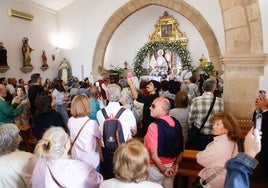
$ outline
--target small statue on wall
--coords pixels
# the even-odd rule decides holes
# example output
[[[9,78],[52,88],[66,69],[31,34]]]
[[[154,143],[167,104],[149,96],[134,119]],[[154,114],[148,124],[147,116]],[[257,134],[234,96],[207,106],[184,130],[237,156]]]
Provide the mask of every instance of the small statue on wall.
[[[22,40],[23,45],[22,46],[23,63],[23,67],[31,66],[32,68],[31,61],[31,52],[35,49],[33,49],[29,46],[28,41],[29,40],[28,37],[24,37]]]
[[[7,63],[7,51],[5,47],[4,46],[3,42],[0,42],[0,66],[8,66]]]
[[[199,58],[200,63],[200,67],[203,68],[207,65],[208,61],[206,57],[205,57],[203,53],[200,59]]]
[[[0,72],[2,73],[6,72],[9,68],[8,64],[7,63],[7,51],[5,47],[4,48],[4,43],[2,42],[0,42]]]
[[[31,63],[31,52],[35,49],[33,49],[29,46],[28,41],[29,40],[28,37],[24,37],[22,40],[23,46],[22,44],[22,49],[23,63],[23,67],[21,67],[22,72],[27,73],[32,71],[33,69],[33,67]]]
[[[62,79],[65,85],[66,83],[67,85],[68,77],[69,79],[72,75],[71,70],[71,65],[69,61],[68,62],[67,58],[63,58],[63,59],[60,64],[58,68],[58,77]]]
[[[46,71],[49,67],[47,63],[47,58],[45,50],[43,48],[42,53],[42,57],[41,55],[42,59],[42,65],[41,70],[45,71],[45,69]]]

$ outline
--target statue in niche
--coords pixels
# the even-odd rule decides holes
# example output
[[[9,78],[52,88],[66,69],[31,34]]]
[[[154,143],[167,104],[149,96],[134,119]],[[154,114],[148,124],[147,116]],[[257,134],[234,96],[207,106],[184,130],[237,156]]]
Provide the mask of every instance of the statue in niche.
[[[164,53],[163,49],[159,49],[157,52],[157,56],[158,54],[157,59],[157,66],[162,68],[166,68],[167,70],[168,67],[167,62],[164,56],[163,57]]]
[[[151,55],[150,62],[151,71],[150,76],[159,77],[165,74],[168,75],[169,65],[167,60],[163,49],[158,49],[157,52]]]
[[[31,62],[31,52],[35,49],[33,49],[29,46],[28,41],[29,40],[28,37],[24,37],[22,40],[23,45],[22,46],[23,63],[23,67],[28,67],[28,66],[32,67]]]

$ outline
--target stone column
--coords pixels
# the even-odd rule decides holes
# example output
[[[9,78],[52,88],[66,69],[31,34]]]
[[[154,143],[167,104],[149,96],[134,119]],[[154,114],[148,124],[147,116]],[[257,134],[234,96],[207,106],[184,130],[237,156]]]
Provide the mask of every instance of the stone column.
[[[227,54],[221,57],[221,61],[224,66],[224,91],[223,95],[224,101],[224,107],[225,111],[230,113],[236,117],[239,118],[251,119],[253,111],[255,107],[254,102],[259,90],[259,78],[264,72],[264,66],[268,61],[268,54]]]

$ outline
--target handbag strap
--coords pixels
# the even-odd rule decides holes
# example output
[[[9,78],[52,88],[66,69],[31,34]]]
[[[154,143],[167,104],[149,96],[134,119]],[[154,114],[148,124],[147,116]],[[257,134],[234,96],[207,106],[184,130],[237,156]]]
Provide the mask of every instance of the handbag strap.
[[[65,187],[61,185],[54,176],[48,164],[47,166],[49,170],[49,172],[51,176],[54,181],[60,188],[64,188]]]
[[[207,114],[203,121],[201,126],[199,130],[200,132],[202,128],[203,129],[204,126],[213,108],[216,100],[216,95],[214,95],[213,99]]]
[[[71,151],[74,144],[80,134],[82,130],[85,126],[89,120],[88,118],[87,120],[80,129],[73,142],[71,146],[70,151]]]
[[[207,184],[215,178],[222,172],[224,172],[222,171],[226,168],[222,167],[219,169],[214,173],[204,180],[202,180],[199,182],[203,185],[206,185]],[[231,158],[233,158],[234,152],[236,147],[236,143],[234,143],[233,150],[232,151]]]

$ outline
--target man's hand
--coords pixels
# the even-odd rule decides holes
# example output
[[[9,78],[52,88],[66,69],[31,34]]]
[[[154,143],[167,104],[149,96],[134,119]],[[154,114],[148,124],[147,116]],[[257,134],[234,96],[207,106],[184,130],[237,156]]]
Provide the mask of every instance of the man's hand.
[[[254,157],[260,152],[261,148],[261,138],[259,130],[252,128],[248,133],[245,138],[244,144],[245,154],[246,154],[252,157],[252,158],[256,158]]]

